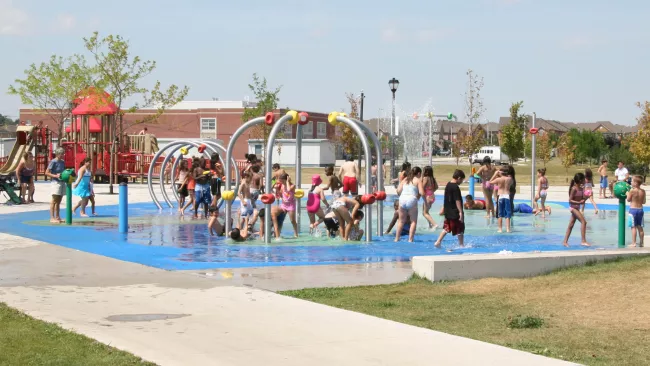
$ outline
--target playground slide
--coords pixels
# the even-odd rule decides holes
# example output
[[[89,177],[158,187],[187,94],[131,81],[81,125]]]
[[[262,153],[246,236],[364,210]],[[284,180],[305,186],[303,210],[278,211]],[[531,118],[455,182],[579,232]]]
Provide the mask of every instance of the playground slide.
[[[20,144],[16,143],[14,146],[6,164],[0,169],[0,175],[8,175],[14,172],[17,168],[25,152],[28,151],[30,146],[26,144]]]

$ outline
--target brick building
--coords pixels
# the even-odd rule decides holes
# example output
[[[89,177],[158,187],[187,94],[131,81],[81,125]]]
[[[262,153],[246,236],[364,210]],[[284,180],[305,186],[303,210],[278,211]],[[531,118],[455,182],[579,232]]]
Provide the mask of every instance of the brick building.
[[[148,133],[154,134],[158,139],[160,148],[171,141],[182,139],[193,140],[204,138],[210,138],[220,140],[226,147],[233,134],[242,124],[242,116],[246,107],[253,107],[254,104],[243,101],[184,101],[172,107],[166,109],[164,113],[152,122],[148,120],[156,111],[152,109],[142,109],[124,116],[124,131],[130,135],[137,134],[147,126]],[[310,138],[329,139],[335,135],[334,127],[327,123],[327,114],[323,113],[308,112],[310,116],[309,124],[303,127],[303,138]],[[55,133],[58,129],[55,123],[41,112],[31,109],[20,109],[20,120],[30,124],[35,124],[41,121]],[[239,138],[234,150],[234,157],[241,159],[249,150],[248,141],[251,137],[249,131]],[[284,138],[295,138],[296,126],[285,126]],[[279,109],[274,112],[279,116],[286,114],[287,109]]]

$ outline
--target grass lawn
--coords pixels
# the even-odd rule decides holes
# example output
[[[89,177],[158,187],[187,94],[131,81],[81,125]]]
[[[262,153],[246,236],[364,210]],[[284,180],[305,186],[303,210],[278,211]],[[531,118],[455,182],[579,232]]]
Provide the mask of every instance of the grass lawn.
[[[597,172],[598,166],[578,165],[569,168],[567,181],[567,171],[561,164],[560,159],[554,159],[546,164],[547,173],[546,174],[550,185],[557,185],[568,186],[568,183],[575,173],[580,172],[584,172],[585,168],[590,167],[594,173],[597,184],[599,177]],[[457,167],[455,164],[434,164],[434,175],[441,185],[450,180],[455,169],[462,169],[468,176],[471,170],[467,160],[461,162]],[[531,179],[531,165],[529,160],[527,163],[522,162],[515,165],[517,183],[521,185],[530,185]],[[307,184],[311,182],[311,176],[314,174],[320,174],[322,179],[325,180],[324,168],[316,167],[305,167],[301,169],[302,183]],[[286,165],[284,168],[291,177],[295,179],[295,169]],[[361,173],[362,183],[365,179],[365,167]],[[536,167],[538,169],[543,167],[542,163],[538,161]],[[479,165],[475,164],[471,166],[478,169]],[[386,168],[389,169],[389,164],[386,162]],[[339,171],[335,169],[335,174]],[[401,161],[398,165],[401,167]]]
[[[466,281],[434,283],[422,279],[414,278],[401,284],[346,288],[310,289],[282,292],[287,295],[417,326],[475,339],[552,357],[590,365],[650,365],[650,256],[569,269],[538,277],[523,279],[486,279]]]
[[[119,365],[154,365],[135,356],[108,346],[81,335],[66,330],[54,324],[41,321],[28,316],[0,302],[0,365]]]

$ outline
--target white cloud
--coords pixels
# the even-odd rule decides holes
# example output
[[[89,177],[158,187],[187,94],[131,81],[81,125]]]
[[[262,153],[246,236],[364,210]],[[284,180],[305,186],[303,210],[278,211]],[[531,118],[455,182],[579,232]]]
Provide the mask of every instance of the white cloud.
[[[403,38],[398,30],[392,27],[386,27],[388,28],[383,28],[382,27],[380,36],[382,41],[389,43],[399,42]]]
[[[57,17],[56,22],[56,27],[57,29],[66,31],[74,28],[76,24],[76,19],[73,15],[69,14],[61,14]]]
[[[12,0],[0,0],[0,35],[21,35],[26,33],[28,29],[28,17],[27,13],[13,5]]]

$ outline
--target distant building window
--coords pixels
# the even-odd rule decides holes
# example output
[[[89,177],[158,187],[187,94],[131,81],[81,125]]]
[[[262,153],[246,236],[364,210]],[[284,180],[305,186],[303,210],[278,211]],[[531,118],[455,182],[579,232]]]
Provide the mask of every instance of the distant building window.
[[[201,132],[215,132],[216,130],[216,118],[201,118]]]
[[[305,139],[309,139],[313,138],[313,131],[314,125],[313,121],[309,121],[306,125],[302,126],[302,138]]]
[[[261,144],[257,144],[255,145],[254,146],[254,154],[259,156],[262,155],[262,146]]]
[[[287,123],[284,127],[283,134],[284,135],[283,138],[288,139],[292,139],[293,137],[293,125]]]
[[[323,139],[327,137],[327,123],[325,122],[318,122],[317,125],[317,138],[321,138]]]

